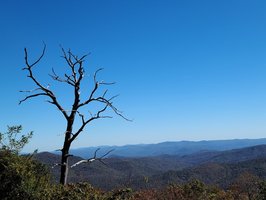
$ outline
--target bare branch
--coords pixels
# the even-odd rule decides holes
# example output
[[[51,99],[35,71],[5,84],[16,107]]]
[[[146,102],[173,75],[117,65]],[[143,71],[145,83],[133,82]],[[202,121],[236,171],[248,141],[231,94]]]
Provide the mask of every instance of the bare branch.
[[[28,62],[28,55],[27,50],[28,49],[24,48],[25,58],[25,60],[27,67],[23,68],[23,70],[29,68],[31,68],[35,65],[41,60],[45,53],[46,48],[46,44],[44,42],[44,47],[40,56],[34,63],[30,65]]]
[[[39,96],[49,96],[45,93],[39,93],[35,94],[27,96],[23,99],[19,101],[19,105],[28,99]]]
[[[96,158],[97,157],[97,153],[100,149],[101,148],[97,148],[94,153],[94,157],[92,158]]]
[[[102,156],[100,157],[101,159],[105,157],[109,154],[115,150],[116,149],[112,149],[110,150]]]
[[[106,94],[107,94],[108,90],[105,90],[102,96],[104,99]]]
[[[82,115],[79,111],[78,113],[82,120],[82,124],[81,126],[76,133],[73,134],[72,138],[69,139],[70,143],[72,143],[83,130],[84,129],[86,125],[95,120],[101,118],[113,118],[110,116],[102,116],[101,113],[103,113],[108,107],[107,103],[102,109],[97,112],[98,113],[87,120],[86,121],[84,115]]]
[[[104,69],[102,68],[101,68],[97,70],[96,71],[94,74],[94,79],[93,77],[94,81],[94,87],[88,99],[86,99],[88,100],[84,102],[80,104],[79,103],[79,107],[81,107],[88,104],[89,103],[90,103],[93,97],[93,96],[97,90],[100,84],[99,83],[97,80],[97,74],[102,70]]]
[[[108,90],[105,90],[102,96],[102,97],[95,98],[93,97],[96,92],[98,89],[100,85],[111,85],[116,83],[114,82],[108,83],[102,82],[104,81],[98,82],[97,79],[97,74],[102,70],[104,69],[102,68],[98,69],[94,74],[94,87],[91,92],[91,94],[90,94],[88,99],[82,103],[79,104],[78,107],[81,107],[86,105],[93,101],[94,101],[99,98],[101,98],[105,99],[105,96]],[[107,98],[106,100],[108,101]]]
[[[100,85],[110,85],[115,83],[106,83],[102,81],[103,82],[98,82],[97,79],[97,74],[104,68],[99,68],[94,74],[94,87],[88,99],[82,103],[78,105],[78,108],[86,105],[94,101],[102,103],[106,105],[104,112],[109,106],[114,112],[114,113],[126,120],[128,121],[132,121],[124,116],[122,112],[120,111],[113,105],[112,100],[120,95],[116,95],[108,99],[105,97],[108,90],[105,90],[102,96],[94,98],[94,95],[98,89]],[[112,118],[110,117],[97,117],[100,118]],[[101,114],[104,111],[100,111]],[[93,118],[91,121],[94,120]]]
[[[113,110],[115,114],[116,114],[121,117],[127,121],[133,121],[127,118],[123,115],[122,111],[118,110],[113,104],[111,101],[112,100],[118,96],[119,95],[116,95],[114,96],[109,99],[103,98],[104,97],[99,97],[95,99],[90,100],[93,101],[95,101],[100,102],[105,104]]]
[[[76,167],[78,165],[82,163],[86,163],[91,161],[88,160],[81,160],[72,165],[71,166],[70,168]]]
[[[58,76],[55,72],[53,68],[52,69],[52,73],[54,74],[49,74],[50,78],[51,76],[53,80],[60,82],[64,82],[74,87],[75,87],[75,83],[74,80],[71,79],[71,76],[67,76],[69,75],[65,74],[66,79],[64,79]]]
[[[28,77],[38,86],[36,90],[34,91],[39,90],[44,91],[41,93],[39,93],[31,95],[28,96],[19,102],[19,104],[20,104],[28,99],[39,96],[48,96],[51,100],[52,104],[53,104],[59,109],[66,119],[69,117],[57,100],[53,92],[46,87],[43,86],[35,77],[32,70],[32,67],[38,63],[43,57],[46,49],[46,45],[44,43],[44,47],[42,53],[38,59],[32,64],[31,65],[28,61],[28,55],[26,47],[24,50],[25,54],[25,59],[26,67],[22,69],[28,71]]]
[[[52,69],[52,73],[54,74],[49,74],[49,77],[50,75],[53,79],[54,80],[61,82],[63,82],[63,81],[55,72],[53,68]]]
[[[115,82],[104,82],[102,79],[102,81],[98,83],[101,85],[112,85],[117,83]]]
[[[18,92],[25,93],[31,93],[38,90],[41,90],[41,88],[35,88],[37,89],[29,90],[21,90]]]
[[[105,68],[99,68],[99,69],[95,71],[94,76],[94,82],[97,83],[97,74]]]
[[[71,85],[75,86],[75,81],[71,78],[74,76],[70,76],[66,74],[64,75],[67,79],[66,78],[68,84],[69,83]]]
[[[81,118],[82,120],[83,125],[85,123],[85,119],[83,114],[81,114],[78,110],[77,112]]]
[[[61,151],[62,153],[62,149],[57,149],[54,151]]]
[[[84,55],[80,58],[77,57],[79,56],[75,56],[69,49],[69,56],[70,56],[75,59],[76,63],[73,64],[75,65],[77,63],[83,62],[85,57],[87,57],[87,56],[91,54],[89,53]]]
[[[77,167],[75,166],[79,165],[83,163],[87,163],[89,164],[95,161],[98,161],[105,165],[107,164],[102,160],[113,151],[115,150],[113,149],[110,150],[100,157],[97,157],[97,152],[101,149],[99,148],[95,150],[94,155],[92,158],[81,160],[77,162],[70,166],[72,167],[70,168]]]
[[[65,51],[63,47],[61,47],[62,53],[63,51],[63,56],[62,56],[71,68],[73,65],[72,61],[71,60],[71,56],[68,57],[66,52]],[[70,53],[70,50],[69,51]]]

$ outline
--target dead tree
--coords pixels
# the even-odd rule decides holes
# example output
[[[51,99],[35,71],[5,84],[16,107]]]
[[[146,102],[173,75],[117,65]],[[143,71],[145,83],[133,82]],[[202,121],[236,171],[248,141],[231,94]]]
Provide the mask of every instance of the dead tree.
[[[61,168],[60,183],[64,185],[67,183],[68,170],[69,166],[68,165],[69,151],[72,143],[79,135],[89,123],[97,119],[104,118],[111,118],[111,115],[104,115],[105,111],[109,109],[119,116],[126,120],[129,120],[123,116],[122,112],[117,109],[113,104],[113,99],[118,96],[113,96],[107,99],[107,90],[103,91],[101,95],[98,95],[101,86],[106,85],[111,85],[115,83],[109,83],[102,81],[97,81],[97,75],[103,68],[99,69],[94,73],[93,80],[93,86],[85,100],[81,101],[81,93],[80,91],[82,82],[84,79],[85,72],[84,67],[84,60],[87,55],[79,57],[73,54],[70,50],[66,52],[62,47],[63,56],[62,56],[65,61],[70,72],[69,73],[65,73],[63,77],[57,74],[53,68],[50,75],[53,80],[59,82],[64,83],[73,88],[74,93],[72,94],[74,95],[72,107],[68,109],[63,108],[62,104],[58,101],[57,97],[53,91],[47,87],[42,84],[34,74],[33,69],[40,61],[43,57],[46,49],[46,45],[45,44],[40,57],[31,63],[29,61],[27,48],[24,49],[25,57],[25,62],[26,66],[22,69],[27,71],[27,77],[32,80],[36,87],[35,89],[28,91],[20,91],[27,93],[26,97],[19,102],[20,105],[23,102],[32,98],[43,96],[48,98],[47,102],[53,105],[61,112],[65,119],[67,123],[66,124],[65,134],[63,146],[61,150],[61,162],[60,164]],[[101,105],[101,108],[97,110],[94,114],[87,115],[81,111],[84,107],[92,104],[93,103],[97,103]],[[81,121],[79,128],[73,131],[73,126],[77,121],[77,117],[79,117]]]

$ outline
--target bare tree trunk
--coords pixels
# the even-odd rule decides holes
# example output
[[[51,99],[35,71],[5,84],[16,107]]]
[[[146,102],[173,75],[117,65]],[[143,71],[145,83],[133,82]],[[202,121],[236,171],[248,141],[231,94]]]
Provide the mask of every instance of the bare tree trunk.
[[[65,136],[64,144],[62,149],[61,164],[60,182],[61,184],[65,185],[67,184],[68,168],[69,148],[70,149],[71,142],[70,140],[73,127],[74,120],[73,119],[69,119],[67,124],[67,128]]]
[[[68,156],[67,156],[69,149],[65,150],[63,150],[62,153],[61,162],[61,166],[60,181],[61,184],[66,185],[67,183],[68,167]]]

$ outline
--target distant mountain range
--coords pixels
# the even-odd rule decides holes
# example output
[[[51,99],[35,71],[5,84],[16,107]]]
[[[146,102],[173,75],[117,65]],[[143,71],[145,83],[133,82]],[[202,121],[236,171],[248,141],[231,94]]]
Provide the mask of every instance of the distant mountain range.
[[[201,151],[222,151],[247,147],[264,144],[266,144],[266,137],[261,139],[245,139],[223,140],[201,141],[193,141],[166,142],[155,144],[142,144],[136,145],[114,146],[87,147],[84,148],[72,149],[71,154],[85,158],[88,158],[92,156],[97,148],[100,148],[99,155],[103,154],[112,149],[115,150],[109,154],[109,157],[146,157],[164,155],[164,154],[171,155],[186,155],[194,153]]]
[[[90,164],[81,164],[71,169],[69,175],[69,182],[89,181],[93,186],[106,190],[110,190],[115,188],[130,187],[134,189],[149,188],[156,188],[165,186],[171,183],[184,183],[192,179],[198,179],[208,184],[217,185],[226,189],[235,182],[243,179],[243,174],[248,174],[247,177],[262,179],[266,180],[266,145],[257,145],[243,148],[221,151],[206,149],[199,148],[197,152],[189,154],[172,155],[162,154],[157,156],[135,157],[110,157],[105,159],[106,166],[99,162],[94,162]],[[58,180],[59,176],[59,167],[51,168],[54,164],[60,162],[60,156],[46,152],[36,154],[35,158],[40,161],[49,166],[55,179]],[[248,145],[256,141],[252,140],[238,140],[237,145],[240,145],[239,141],[242,141],[241,145]],[[82,159],[81,157],[74,156],[70,158],[70,165]],[[216,144],[220,144],[226,141],[215,141]],[[198,142],[196,146],[199,147],[202,142]],[[218,149],[225,148],[229,148],[229,144],[227,147],[219,147]],[[184,152],[193,152],[188,150]],[[232,141],[231,145],[234,146]],[[192,142],[191,144],[196,144]]]

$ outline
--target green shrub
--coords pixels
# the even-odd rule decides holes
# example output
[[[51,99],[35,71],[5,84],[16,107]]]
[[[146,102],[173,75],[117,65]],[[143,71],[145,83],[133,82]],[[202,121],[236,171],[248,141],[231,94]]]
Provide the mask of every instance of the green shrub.
[[[50,177],[47,168],[43,165],[31,159],[31,157],[24,156],[20,156],[11,152],[7,150],[2,150],[0,153],[0,180],[1,184],[0,189],[0,199],[41,199],[43,192],[49,187],[50,183]]]
[[[0,149],[3,150],[7,150],[17,154],[18,153],[22,150],[24,146],[28,143],[30,138],[32,138],[33,134],[33,132],[31,132],[25,135],[24,134],[19,137],[18,138],[18,134],[20,134],[22,130],[22,126],[20,125],[16,126],[8,126],[7,129],[8,129],[7,132],[3,133],[0,132]]]
[[[75,184],[69,184],[64,186],[62,185],[56,184],[52,186],[49,192],[49,195],[47,192],[46,197],[47,199],[60,200],[73,200],[71,199],[80,200],[102,200],[106,199],[104,196],[104,194],[98,190],[94,189],[89,183],[79,183]]]

